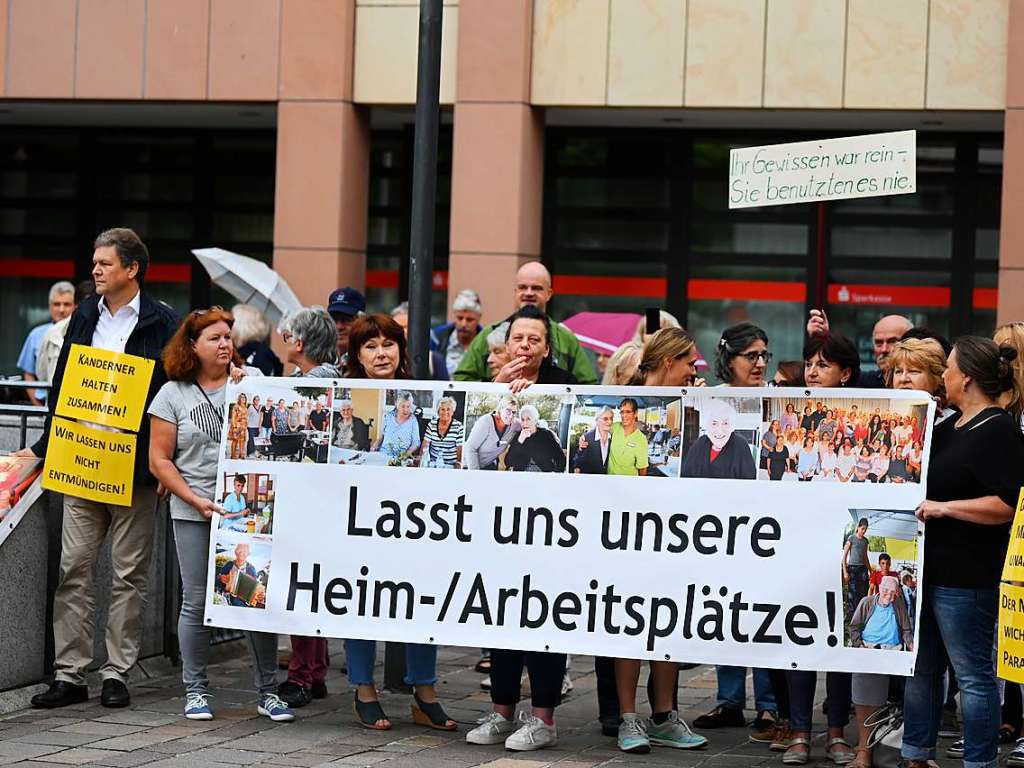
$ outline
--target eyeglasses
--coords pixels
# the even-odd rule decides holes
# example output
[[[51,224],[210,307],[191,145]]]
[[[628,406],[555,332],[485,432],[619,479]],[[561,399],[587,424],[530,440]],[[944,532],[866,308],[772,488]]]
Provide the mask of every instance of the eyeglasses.
[[[754,351],[739,354],[739,356],[743,358],[752,365],[757,363],[759,359],[763,359],[767,365],[771,360],[773,356],[772,353],[766,350]]]

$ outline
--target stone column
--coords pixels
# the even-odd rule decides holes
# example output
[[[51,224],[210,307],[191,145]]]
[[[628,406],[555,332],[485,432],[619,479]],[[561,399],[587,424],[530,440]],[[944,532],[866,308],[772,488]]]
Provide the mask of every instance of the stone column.
[[[543,113],[530,106],[530,94],[533,3],[495,0],[460,4],[454,125],[449,274],[449,303],[459,291],[470,286],[480,293],[486,322],[501,319],[513,309],[513,278],[520,264],[540,256],[543,176]]]
[[[367,110],[352,103],[354,43],[355,0],[282,0],[274,240],[274,267],[289,283],[303,304],[326,304],[330,291],[347,284],[365,291],[370,131]]]
[[[997,323],[1024,320],[1024,219],[1019,214],[1024,201],[1024,3],[1014,2],[1009,5],[1009,36],[1007,56],[1007,90],[1004,133],[1004,162],[1003,169]]]

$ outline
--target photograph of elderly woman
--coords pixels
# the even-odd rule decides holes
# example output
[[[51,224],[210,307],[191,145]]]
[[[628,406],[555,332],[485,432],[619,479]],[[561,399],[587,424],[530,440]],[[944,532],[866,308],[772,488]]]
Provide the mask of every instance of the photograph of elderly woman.
[[[271,561],[271,543],[261,538],[227,531],[218,531],[216,543],[213,604],[262,609],[266,608],[266,597]]]
[[[893,483],[920,482],[925,427],[927,421],[927,404],[886,398],[868,399],[838,398],[766,398],[760,451],[762,478],[771,480]]]
[[[762,409],[761,399],[754,397],[716,397],[686,399],[684,415],[682,476],[696,478],[737,479],[757,479],[757,457]]]
[[[263,473],[239,473],[227,472],[222,474],[219,498],[222,511],[219,520],[219,529],[251,534],[271,535],[273,531],[273,520],[276,479],[274,475]]]
[[[918,522],[912,510],[889,510],[849,509],[850,519],[843,532],[841,567],[844,591],[843,609],[846,646],[890,650],[912,650],[917,602],[917,588]]]
[[[682,433],[682,402],[680,398],[662,397],[631,397],[600,395],[577,396],[570,429],[569,462],[570,472],[580,474],[640,475],[659,477],[679,477]]]
[[[224,458],[273,461],[282,460],[326,463],[328,459],[329,421],[333,398],[332,390],[328,387],[260,383],[259,377],[243,381],[242,388],[228,405],[227,422],[227,447]]]
[[[567,443],[573,399],[570,395],[555,395],[470,393],[466,409],[467,435],[464,448],[465,466],[470,469],[521,471],[565,472],[567,461],[565,447]]]
[[[377,440],[384,390],[339,387],[334,390],[332,421],[332,433],[329,463],[375,464],[378,457],[370,454],[372,443]]]

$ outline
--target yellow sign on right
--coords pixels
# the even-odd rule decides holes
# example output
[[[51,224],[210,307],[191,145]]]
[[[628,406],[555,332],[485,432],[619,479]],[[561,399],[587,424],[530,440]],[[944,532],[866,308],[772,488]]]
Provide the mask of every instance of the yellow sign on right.
[[[1024,583],[1024,488],[1021,489],[1010,533],[1010,539],[1006,554],[1002,576],[1002,581]]]
[[[998,624],[998,653],[997,674],[1001,679],[1024,684],[1024,587],[1006,584],[1000,584]]]

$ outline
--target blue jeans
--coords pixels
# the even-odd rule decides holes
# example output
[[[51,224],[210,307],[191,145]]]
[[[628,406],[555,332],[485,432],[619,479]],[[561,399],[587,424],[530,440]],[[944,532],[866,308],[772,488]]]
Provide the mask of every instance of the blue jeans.
[[[406,661],[406,673],[404,681],[407,685],[432,685],[437,681],[436,668],[437,647],[432,645],[405,643]],[[374,683],[373,671],[376,659],[376,641],[370,640],[346,639],[345,646],[349,680],[354,685],[369,685]]]
[[[744,710],[746,703],[746,692],[745,687],[746,667],[741,667],[720,665],[716,667],[718,689],[717,693],[718,705],[729,709]],[[755,707],[758,712],[765,710],[775,712],[777,708],[772,686],[770,673],[768,669],[754,668],[753,673],[754,695]]]
[[[923,595],[919,592],[920,628],[915,675],[906,682],[902,757],[915,760],[933,759],[944,695],[943,676],[947,660],[952,664],[960,690],[960,715],[965,743],[964,768],[988,768],[996,766],[998,735],[1001,713],[992,655],[993,635],[997,618],[998,592],[996,588],[975,589],[944,587],[929,587],[926,583]]]

